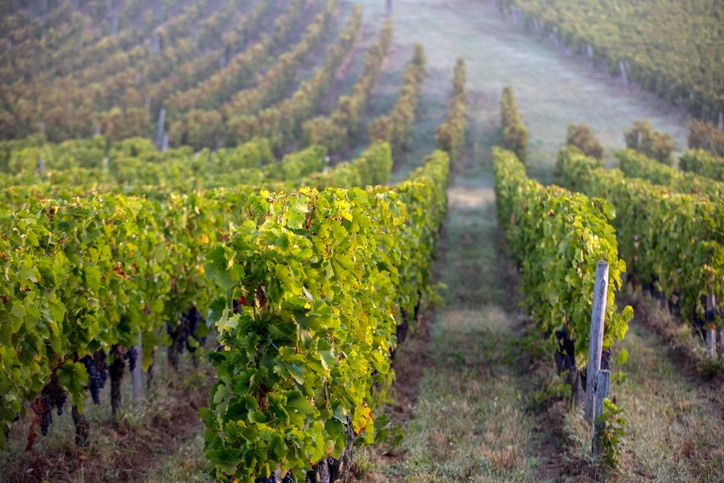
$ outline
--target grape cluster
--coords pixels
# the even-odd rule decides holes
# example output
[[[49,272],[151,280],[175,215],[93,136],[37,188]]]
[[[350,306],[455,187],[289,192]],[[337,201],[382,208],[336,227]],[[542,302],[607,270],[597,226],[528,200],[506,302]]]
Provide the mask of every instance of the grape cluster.
[[[273,475],[272,475],[268,477],[259,477],[255,479],[255,483],[278,483],[278,482],[277,478]]]
[[[56,409],[58,415],[62,415],[64,407],[68,398],[68,392],[58,384],[57,377],[53,377],[49,383],[43,388],[40,394],[40,400],[37,407],[40,412],[41,422],[41,431],[44,436],[48,435],[49,428],[52,421],[52,410]]]
[[[47,436],[49,432],[49,428],[52,421],[52,411],[48,410],[43,412],[41,416],[41,425],[40,425],[43,436]]]
[[[81,361],[85,367],[89,377],[88,385],[93,401],[96,405],[100,404],[100,390],[104,387],[108,377],[108,369],[106,365],[106,354],[101,350],[96,352],[93,356],[88,355],[81,359]]]
[[[280,480],[273,474],[268,477],[259,477],[255,479],[255,483],[279,483]],[[281,483],[294,483],[294,479],[291,471],[287,471],[286,475],[285,475],[281,481]]]
[[[203,317],[200,311],[193,305],[184,316],[186,320],[186,325],[187,329],[183,342],[190,353],[195,352],[198,346],[193,346],[189,344],[189,338],[192,337],[202,346],[206,342],[206,337],[201,337],[196,333],[200,323],[203,321]]]
[[[203,316],[196,306],[192,306],[186,313],[181,316],[178,327],[173,328],[171,324],[167,324],[167,332],[173,339],[175,334],[178,334],[177,351],[182,354],[185,349],[192,353],[196,352],[197,346],[190,343],[191,338],[195,339],[199,345],[204,345],[207,337],[201,337],[196,333],[199,326],[203,320]]]
[[[138,358],[138,352],[135,346],[130,348],[126,350],[123,356],[123,359],[128,361],[129,367],[131,372],[133,372],[136,366]]]

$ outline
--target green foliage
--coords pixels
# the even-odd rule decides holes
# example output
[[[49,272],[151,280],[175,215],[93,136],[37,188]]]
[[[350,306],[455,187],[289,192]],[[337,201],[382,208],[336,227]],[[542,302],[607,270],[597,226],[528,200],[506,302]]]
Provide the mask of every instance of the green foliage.
[[[715,156],[701,149],[691,149],[680,158],[680,167],[683,171],[695,173],[695,174],[713,179],[720,182],[724,182],[724,158]]]
[[[101,132],[105,133],[107,139],[111,142],[139,135],[149,135],[152,131],[152,125],[148,109],[140,108],[131,108],[123,109],[116,107],[108,111],[103,113],[100,118],[100,122]]]
[[[323,146],[312,146],[303,150],[286,155],[280,163],[274,163],[265,166],[264,171],[268,179],[277,180],[296,180],[312,173],[322,171],[328,161],[327,152],[327,148]]]
[[[291,0],[283,13],[275,18],[272,34],[266,34],[256,43],[250,46],[240,55],[233,57],[225,68],[218,70],[200,84],[185,91],[178,91],[172,94],[167,102],[169,118],[173,119],[175,113],[182,113],[195,109],[212,110],[218,107],[236,92],[249,87],[260,64],[265,62],[280,48],[291,33],[297,26],[302,17],[305,0]],[[336,6],[335,0],[329,0],[328,4],[332,3]]]
[[[313,115],[323,96],[327,91],[337,70],[357,40],[362,21],[361,9],[356,8],[345,29],[340,35],[338,41],[327,49],[325,63],[315,71],[311,78],[301,83],[293,94],[277,105],[264,109],[255,115],[230,116],[227,126],[227,142],[232,145],[249,140],[255,137],[263,137],[269,139],[273,149],[277,150],[289,143],[297,141],[301,134],[302,129],[301,125]],[[391,41],[391,29],[382,29],[381,36],[390,36],[385,42]]]
[[[382,65],[392,40],[392,22],[388,20],[382,27],[378,41],[369,48],[365,58],[365,66],[363,74],[356,83],[350,96],[341,96],[338,101],[338,105],[329,117],[317,117],[307,121],[302,125],[303,137],[307,145],[321,144],[328,147],[332,153],[339,153],[357,133],[361,122],[361,117],[366,106],[373,87],[381,72]]]
[[[245,85],[243,89],[234,91],[219,101],[218,105],[206,105],[203,112],[207,116],[216,115],[220,116],[218,124],[215,128],[216,136],[199,137],[202,146],[214,147],[213,141],[226,134],[228,127],[226,121],[230,119],[240,119],[253,115],[274,102],[282,100],[291,86],[296,82],[296,72],[311,51],[319,45],[332,22],[333,16],[339,0],[326,0],[325,7],[307,27],[301,39],[288,50],[280,56],[255,86]],[[195,128],[195,123],[186,120],[192,113],[188,113],[170,127],[172,145],[190,144],[187,139]],[[261,44],[264,48],[249,58],[247,69],[256,70],[258,62],[257,56],[264,56],[264,52],[274,48],[271,37],[266,37],[267,44]],[[358,25],[361,19],[361,8],[356,8],[351,20],[352,25]],[[182,101],[178,99],[177,105],[181,105]],[[252,77],[250,73],[247,77]]]
[[[706,296],[711,293],[720,301],[724,295],[724,226],[721,222],[724,217],[722,202],[693,195],[672,193],[665,188],[637,178],[626,178],[620,170],[602,170],[598,161],[587,157],[575,149],[566,148],[559,153],[556,169],[557,181],[570,189],[582,192],[590,196],[603,198],[616,207],[616,218],[612,221],[617,232],[621,257],[626,261],[632,280],[638,283],[652,284],[668,298],[679,304],[681,316],[686,321],[693,322],[694,314],[704,319]]]
[[[219,58],[224,52],[237,53],[246,43],[253,30],[241,29],[249,18],[243,15],[236,23],[234,15],[247,0],[233,0],[218,8],[216,18],[218,32],[212,33],[202,26],[199,33],[206,45],[196,45],[193,26],[207,13],[210,2],[206,0],[194,2],[181,8],[172,19],[167,19],[163,12],[174,7],[177,1],[166,2],[164,8],[136,0],[130,0],[113,10],[120,26],[116,35],[111,35],[110,23],[103,13],[106,8],[106,2],[91,2],[77,13],[70,5],[56,8],[44,19],[36,19],[41,28],[26,38],[24,32],[7,33],[17,41],[10,54],[11,62],[0,73],[5,85],[16,84],[11,88],[13,103],[0,110],[0,122],[12,122],[12,129],[2,131],[2,137],[24,136],[37,131],[38,122],[44,122],[49,139],[54,141],[89,136],[99,124],[110,139],[149,134],[147,118],[150,112],[155,112],[171,94],[197,84],[219,68]],[[157,37],[161,39],[161,52],[155,54],[146,42]],[[262,2],[259,13],[267,14],[272,10],[270,2]],[[262,24],[260,15],[251,20],[258,30]],[[145,104],[146,95],[153,101],[151,111]],[[205,50],[208,43],[213,44],[213,51]],[[26,80],[22,83],[14,83],[20,77]]]
[[[221,288],[223,296],[214,302],[210,320],[216,325],[223,350],[208,356],[218,370],[219,382],[213,387],[210,408],[201,412],[206,426],[206,454],[220,480],[229,477],[247,481],[280,465],[283,471],[291,469],[295,474],[329,455],[339,457],[345,446],[347,417],[364,442],[389,435],[384,430],[376,433],[373,413],[391,382],[389,351],[395,346],[395,307],[411,308],[429,278],[430,257],[436,245],[438,227],[446,206],[445,191],[449,174],[449,157],[438,151],[397,190],[379,187],[366,190],[326,189],[323,193],[309,188],[290,195],[275,195],[264,192],[249,198],[249,218],[230,234],[229,240],[214,247],[209,253],[205,272]],[[238,300],[241,310],[233,311],[233,300]]]
[[[514,93],[512,86],[508,86],[503,89],[501,104],[501,124],[502,128],[501,145],[503,148],[514,152],[521,162],[525,163],[527,155],[527,144],[528,132],[518,111]]]
[[[454,71],[453,86],[453,95],[446,119],[436,130],[435,137],[437,149],[447,152],[451,159],[455,161],[460,158],[465,142],[466,114],[465,102],[466,98],[465,81],[466,83],[466,72],[464,59],[458,57]]]
[[[691,173],[681,172],[673,168],[657,162],[636,151],[626,150],[616,153],[616,155],[620,161],[620,170],[628,177],[648,179],[652,184],[665,186],[675,193],[684,193],[708,197],[712,200],[724,199],[724,182],[720,182]]]
[[[209,111],[198,109],[192,109],[171,124],[170,131],[169,144],[174,146],[187,145],[192,147],[197,150],[207,147],[215,148],[220,144],[222,131],[223,119],[221,113],[217,111]]]
[[[496,179],[496,202],[500,226],[505,230],[512,254],[522,268],[521,287],[525,295],[524,305],[534,319],[540,332],[548,335],[564,327],[569,338],[574,341],[576,358],[579,367],[585,367],[590,333],[590,319],[593,304],[596,264],[600,259],[609,263],[609,277],[603,346],[604,350],[625,336],[633,311],[629,306],[620,314],[615,305],[615,293],[621,286],[626,264],[618,256],[618,244],[614,229],[610,222],[614,216],[614,207],[602,199],[590,199],[585,196],[567,191],[556,186],[544,187],[527,177],[524,166],[512,152],[494,148],[493,156]]]
[[[533,394],[533,401],[536,405],[541,406],[545,405],[553,401],[566,399],[570,397],[572,393],[572,388],[565,380],[565,374],[556,374],[552,380],[548,382],[540,389]]]
[[[213,288],[204,277],[204,251],[243,216],[233,216],[234,208],[245,203],[249,189],[242,189],[169,196],[162,205],[138,198],[112,194],[52,200],[39,200],[27,196],[13,208],[0,207],[0,225],[5,236],[0,240],[0,268],[4,275],[0,290],[0,319],[11,322],[0,330],[0,384],[4,388],[1,397],[0,428],[7,429],[16,412],[22,412],[25,401],[32,400],[54,374],[69,392],[74,404],[81,404],[85,398],[86,372],[78,360],[101,349],[108,353],[117,345],[128,347],[136,345],[140,333],[143,338],[143,366],[148,366],[152,352],[159,344],[157,333],[167,322],[173,325],[193,303],[203,308],[208,305]]]
[[[603,148],[593,134],[587,124],[583,124],[577,125],[569,123],[566,144],[569,145],[575,146],[588,156],[601,160],[603,157]]]
[[[724,130],[722,126],[716,127],[714,124],[696,119],[693,119],[689,125],[688,145],[689,149],[700,149],[708,152],[720,158],[724,156]]]
[[[369,128],[370,139],[377,141],[385,141],[391,144],[393,155],[397,155],[406,150],[410,147],[413,124],[419,99],[421,84],[424,77],[426,60],[423,46],[416,43],[414,53],[403,77],[403,84],[400,97],[389,115],[379,117],[372,122]]]
[[[225,103],[222,108],[227,118],[249,115],[253,115],[272,102],[283,99],[287,94],[288,89],[292,87],[296,81],[297,71],[312,50],[320,44],[329,26],[338,3],[338,0],[327,0],[326,8],[322,10],[308,26],[301,40],[279,57],[278,61],[269,70],[255,87],[239,91],[232,96],[231,100]],[[362,7],[357,5],[349,21],[351,26],[357,28],[362,18]]]
[[[628,423],[622,415],[624,409],[618,408],[610,399],[606,398],[603,401],[603,411],[595,420],[595,425],[601,425],[601,430],[597,433],[602,449],[602,458],[605,464],[611,468],[616,469],[620,465],[621,449],[620,447],[625,436],[625,430]]]
[[[676,149],[676,145],[670,134],[657,131],[651,131],[650,121],[646,120],[641,121],[636,121],[632,129],[624,134],[625,141],[628,148],[638,151],[654,159],[660,163],[670,166],[674,165],[672,153]]]

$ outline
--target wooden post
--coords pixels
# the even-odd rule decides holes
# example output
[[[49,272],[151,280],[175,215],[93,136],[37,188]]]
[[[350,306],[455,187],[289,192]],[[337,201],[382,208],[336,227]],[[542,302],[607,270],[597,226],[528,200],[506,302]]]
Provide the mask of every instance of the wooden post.
[[[159,113],[159,117],[157,131],[156,142],[156,146],[160,149],[163,141],[163,137],[165,120],[165,115],[166,113],[165,108],[161,108]]]
[[[607,262],[603,261],[598,261],[596,268],[596,276],[594,290],[594,297],[589,344],[589,349],[586,384],[586,392],[584,408],[584,416],[587,422],[593,422],[595,386],[596,375],[600,369],[607,297],[609,267]]]
[[[596,375],[596,379],[595,404],[595,408],[593,420],[594,422],[603,411],[603,400],[608,397],[610,390],[610,371],[606,370],[599,370]],[[605,427],[605,424],[594,424],[594,428],[592,450],[594,456],[599,456],[602,454],[603,446],[601,439],[601,435]]]
[[[714,327],[706,330],[706,345],[709,353],[713,358],[717,358],[717,329]],[[716,299],[713,293],[711,293],[707,296],[706,305],[707,324],[713,324],[713,320],[709,320],[709,314],[713,314],[716,310]]]
[[[132,372],[132,393],[133,401],[137,403],[141,402],[143,395],[142,372],[142,334],[139,328],[139,341],[135,348],[137,352],[136,364]]]
[[[624,85],[628,85],[627,79],[625,66],[623,62],[624,61],[619,61],[619,66],[621,74],[621,77]]]
[[[161,145],[161,151],[162,153],[166,153],[168,149],[169,145],[169,135],[168,133],[164,133]]]

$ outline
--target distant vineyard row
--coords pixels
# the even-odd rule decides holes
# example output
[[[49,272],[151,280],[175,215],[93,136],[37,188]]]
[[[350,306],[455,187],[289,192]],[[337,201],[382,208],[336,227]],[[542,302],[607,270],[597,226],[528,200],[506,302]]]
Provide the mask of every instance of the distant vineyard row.
[[[228,145],[234,146],[244,134],[231,129],[242,116],[253,115],[263,108],[288,96],[302,61],[332,35],[333,16],[338,16],[338,0],[306,2],[302,0],[281,0],[257,3],[251,9],[248,1],[230,0],[220,3],[195,2],[179,10],[170,1],[158,12],[126,2],[90,23],[90,5],[80,5],[75,10],[68,1],[42,19],[30,19],[21,11],[2,20],[6,29],[5,48],[0,57],[0,91],[5,102],[0,107],[0,131],[5,138],[20,138],[42,131],[51,141],[86,137],[99,132],[114,140],[167,131],[172,145],[186,144],[214,147],[226,141],[227,132],[232,135]],[[330,47],[326,68],[334,71],[356,40],[361,18],[358,8],[334,49]],[[105,27],[120,15],[127,20],[111,32]],[[299,24],[307,23],[306,30],[300,35]],[[321,91],[327,86],[318,80],[316,84]],[[215,130],[213,136],[206,136],[210,128]]]
[[[724,30],[721,3],[717,0],[659,0],[632,2],[617,0],[496,0],[501,7],[519,9],[529,27],[544,33],[554,35],[575,51],[585,52],[596,61],[603,62],[611,73],[621,74],[673,103],[685,106],[694,116],[719,122],[724,112]]]

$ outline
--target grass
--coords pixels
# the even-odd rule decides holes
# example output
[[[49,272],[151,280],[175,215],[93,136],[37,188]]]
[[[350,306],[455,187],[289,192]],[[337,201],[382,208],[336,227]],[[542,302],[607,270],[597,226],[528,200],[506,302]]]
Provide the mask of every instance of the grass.
[[[445,238],[438,267],[440,281],[445,285],[444,296],[446,305],[435,313],[428,341],[416,340],[401,348],[400,359],[411,358],[414,365],[422,352],[424,367],[410,411],[411,419],[403,421],[404,439],[393,460],[369,450],[363,453],[366,481],[430,482],[435,481],[523,481],[546,480],[538,477],[540,467],[547,464],[547,456],[541,451],[544,428],[540,427],[526,397],[532,381],[521,366],[518,345],[521,314],[515,309],[516,289],[500,282],[509,278],[511,267],[507,259],[498,252],[499,242],[491,171],[476,154],[475,146],[487,142],[486,137],[495,137],[495,130],[485,129],[473,119],[470,129],[473,149],[457,168],[449,196],[449,212],[445,228]],[[398,371],[398,383],[405,385],[410,381],[399,381],[409,371]],[[485,99],[471,100],[473,106]]]
[[[724,472],[724,449],[720,446],[724,438],[724,428],[721,424],[721,409],[724,402],[720,390],[715,390],[687,376],[678,362],[650,331],[636,324],[620,346],[630,352],[629,360],[623,368],[627,375],[627,380],[615,389],[619,406],[624,409],[629,428],[625,450],[625,465],[622,471],[623,480],[640,479],[645,475],[659,481],[720,481]]]
[[[680,147],[686,147],[686,124],[688,117],[679,110],[667,107],[653,96],[623,85],[600,70],[594,69],[584,57],[553,49],[548,41],[524,33],[521,27],[506,21],[483,0],[394,0],[395,40],[402,48],[418,42],[424,43],[433,75],[450,76],[457,57],[464,56],[468,69],[468,86],[473,94],[488,99],[489,113],[471,112],[472,116],[487,118],[498,124],[498,104],[503,86],[510,84],[514,86],[521,114],[530,131],[529,162],[531,174],[545,182],[552,180],[552,170],[557,152],[565,142],[568,123],[587,122],[601,142],[609,159],[613,150],[624,148],[623,132],[630,129],[636,119],[649,118],[656,129],[671,133]],[[364,0],[365,17],[374,22],[383,16],[385,3],[377,0]]]

